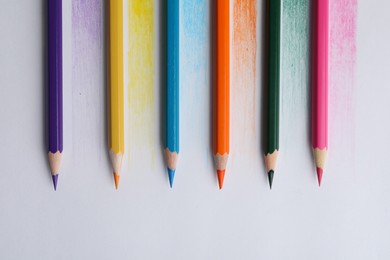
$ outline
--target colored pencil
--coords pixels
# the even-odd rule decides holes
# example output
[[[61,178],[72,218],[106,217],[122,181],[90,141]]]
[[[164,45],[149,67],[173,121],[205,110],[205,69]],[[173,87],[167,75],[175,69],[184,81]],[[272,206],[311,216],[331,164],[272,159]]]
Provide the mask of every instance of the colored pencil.
[[[115,184],[116,189],[118,189],[121,167],[124,151],[124,87],[123,54],[123,0],[109,0],[108,9],[109,22],[108,31],[109,36],[108,47],[109,56],[108,59],[108,93],[109,97],[108,100],[109,114],[108,112],[109,153],[112,165]]]
[[[167,63],[166,74],[167,72],[166,81],[166,88],[167,86],[166,97],[166,146],[164,152],[166,161],[170,187],[172,188],[179,154],[179,0],[166,0],[166,7],[167,12],[166,17],[166,29],[167,35],[166,39]]]
[[[54,189],[55,191],[57,188],[57,184],[63,149],[63,117],[62,84],[62,0],[48,0],[48,75],[49,79],[48,84],[48,117],[49,115],[48,123],[49,147],[48,156]]]
[[[318,180],[318,184],[321,185],[324,166],[328,148],[328,64],[329,12],[329,0],[314,0],[312,8],[313,12],[312,51],[312,144]]]
[[[267,100],[266,125],[265,159],[265,164],[269,182],[270,189],[271,189],[279,151],[279,109],[280,87],[280,72],[281,28],[281,22],[282,0],[267,0],[268,14],[268,59],[267,87],[266,96]]]
[[[216,13],[215,17],[216,31],[216,49],[215,76],[214,107],[214,143],[213,148],[214,160],[217,172],[219,187],[222,190],[229,153],[230,101],[230,21],[229,1],[223,0],[216,0],[216,4],[215,9]]]

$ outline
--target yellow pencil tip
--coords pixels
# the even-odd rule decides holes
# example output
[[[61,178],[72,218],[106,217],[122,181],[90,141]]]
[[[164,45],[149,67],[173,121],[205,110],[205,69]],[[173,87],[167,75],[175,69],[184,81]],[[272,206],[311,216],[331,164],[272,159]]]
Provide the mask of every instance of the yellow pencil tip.
[[[115,173],[114,172],[114,177],[116,190],[118,190],[119,183],[120,177],[120,175],[118,175]]]

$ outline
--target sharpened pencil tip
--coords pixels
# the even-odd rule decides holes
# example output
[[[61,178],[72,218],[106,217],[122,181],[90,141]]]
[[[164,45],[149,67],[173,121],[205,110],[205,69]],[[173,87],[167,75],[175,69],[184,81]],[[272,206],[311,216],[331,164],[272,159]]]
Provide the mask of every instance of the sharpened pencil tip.
[[[318,167],[316,168],[318,181],[319,186],[321,186],[322,179],[323,173],[323,169]]]
[[[167,168],[168,172],[168,173],[170,188],[172,188],[174,180],[175,172],[176,171],[169,168]]]
[[[273,181],[274,175],[274,171],[272,170],[271,169],[268,173],[269,186],[271,190],[272,188]]]
[[[52,179],[55,192],[57,188],[58,174],[54,175],[52,175]]]
[[[113,176],[114,174],[115,187],[117,191],[118,189],[120,177],[120,175],[119,175],[114,172]]]
[[[219,189],[222,189],[223,187],[225,172],[225,170],[217,170],[218,181],[219,185]]]

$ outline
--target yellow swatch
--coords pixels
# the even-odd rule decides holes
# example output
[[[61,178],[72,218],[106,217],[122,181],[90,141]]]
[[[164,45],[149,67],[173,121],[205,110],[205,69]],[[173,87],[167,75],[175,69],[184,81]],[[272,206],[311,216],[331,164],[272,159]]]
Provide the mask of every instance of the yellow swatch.
[[[129,78],[128,97],[130,113],[129,112],[130,138],[132,149],[136,149],[140,152],[141,145],[149,144],[145,147],[150,149],[144,152],[152,153],[154,148],[155,140],[154,126],[156,121],[154,116],[155,110],[154,106],[155,102],[154,91],[154,0],[128,0],[129,17],[128,20],[128,71]]]

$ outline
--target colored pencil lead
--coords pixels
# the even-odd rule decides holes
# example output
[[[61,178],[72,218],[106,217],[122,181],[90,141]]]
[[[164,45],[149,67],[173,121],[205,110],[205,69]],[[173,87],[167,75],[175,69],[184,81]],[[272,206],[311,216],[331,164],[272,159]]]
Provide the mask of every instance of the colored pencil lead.
[[[268,173],[268,177],[270,189],[272,189],[272,185],[274,176],[274,171],[272,170],[271,169]]]
[[[175,172],[176,171],[169,168],[167,168],[168,170],[168,174],[170,186],[170,188],[172,188],[174,180]]]
[[[323,169],[322,169],[318,167],[316,167],[317,175],[318,179],[318,183],[320,187],[321,185],[322,178],[323,174]]]
[[[119,175],[114,172],[114,175],[115,187],[117,191],[118,189],[120,177],[120,175]]]
[[[219,189],[222,189],[224,180],[225,172],[225,170],[217,170],[218,179],[219,185]]]
[[[52,179],[55,192],[57,188],[58,174],[56,175],[52,175]]]

